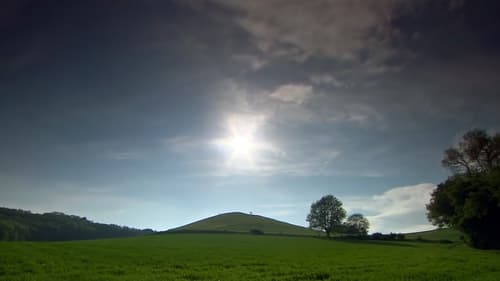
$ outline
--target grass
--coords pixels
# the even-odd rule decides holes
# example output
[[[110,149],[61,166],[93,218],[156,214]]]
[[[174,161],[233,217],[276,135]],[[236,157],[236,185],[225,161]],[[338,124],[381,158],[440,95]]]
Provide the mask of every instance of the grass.
[[[444,244],[411,242],[335,241],[309,237],[296,237],[257,235],[215,234],[164,234],[122,239],[62,242],[0,242],[0,280],[18,281],[23,280],[41,281],[46,280],[89,280],[93,281],[116,280],[282,280],[351,280],[385,280],[418,281],[422,280],[451,281],[471,280],[492,281],[500,280],[500,251],[483,251],[471,249],[461,244]]]
[[[171,232],[224,232],[247,233],[251,232],[253,230],[258,230],[265,234],[297,235],[300,236],[317,236],[318,232],[307,228],[283,222],[269,218],[257,215],[252,215],[236,212],[231,213],[227,213],[211,217],[171,230]]]
[[[419,238],[431,241],[439,241],[448,240],[454,242],[460,242],[461,240],[461,234],[459,231],[452,229],[447,228],[445,229],[435,229],[437,230],[418,232],[405,234],[405,238],[408,239],[417,239]]]

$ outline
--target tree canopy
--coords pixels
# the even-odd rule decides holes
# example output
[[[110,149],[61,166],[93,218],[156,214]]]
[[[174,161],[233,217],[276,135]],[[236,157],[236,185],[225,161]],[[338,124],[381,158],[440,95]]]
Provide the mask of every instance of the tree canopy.
[[[345,232],[348,234],[358,235],[362,235],[363,236],[368,234],[368,230],[370,225],[368,219],[367,219],[361,214],[357,213],[349,216],[344,224],[345,226]]]
[[[328,237],[332,233],[335,228],[341,228],[342,222],[346,216],[346,211],[344,210],[342,202],[332,195],[326,195],[319,200],[315,202],[311,205],[310,213],[307,217],[307,221],[308,221],[311,228],[320,229],[324,231]]]
[[[470,175],[474,173],[491,171],[494,168],[500,166],[500,134],[496,134],[491,137],[485,130],[479,129],[474,129],[464,134],[462,138],[456,146],[447,149],[442,160],[442,165],[448,168],[456,174],[465,174]]]
[[[474,247],[481,248],[500,248],[500,226],[498,222],[500,218],[500,138],[498,134],[490,137],[484,130],[476,129],[466,133],[456,147],[452,147],[446,150],[442,163],[446,167],[450,168],[454,174],[444,182],[439,184],[432,194],[430,202],[427,206],[429,220],[434,224],[443,227],[452,227],[462,232],[467,243]]]

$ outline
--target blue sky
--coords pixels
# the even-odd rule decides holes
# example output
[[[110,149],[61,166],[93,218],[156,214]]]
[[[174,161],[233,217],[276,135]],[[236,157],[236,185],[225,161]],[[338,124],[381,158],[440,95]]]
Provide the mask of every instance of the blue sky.
[[[163,230],[226,211],[250,212],[305,226],[310,204],[328,193],[341,199],[349,213],[362,212],[372,222],[372,231],[403,232],[431,229],[424,210],[434,186],[450,174],[440,166],[441,154],[467,130],[478,127],[498,132],[500,55],[498,4],[490,1],[242,1],[207,0],[203,1],[50,1],[9,1],[2,3],[1,26],[0,107],[0,205],[40,212],[57,211],[84,216],[95,221]]]

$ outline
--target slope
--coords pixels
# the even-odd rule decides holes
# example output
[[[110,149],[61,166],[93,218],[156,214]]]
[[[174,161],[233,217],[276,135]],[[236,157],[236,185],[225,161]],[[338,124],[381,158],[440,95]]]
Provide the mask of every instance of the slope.
[[[456,242],[462,241],[460,237],[461,237],[461,233],[459,231],[452,229],[448,228],[445,228],[441,229],[437,229],[429,231],[425,231],[405,234],[406,239],[421,239],[433,241],[441,241],[446,240]]]

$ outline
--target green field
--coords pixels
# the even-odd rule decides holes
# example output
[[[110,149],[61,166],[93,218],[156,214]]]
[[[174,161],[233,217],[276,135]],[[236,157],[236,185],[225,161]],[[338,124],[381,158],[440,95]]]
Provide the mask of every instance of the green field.
[[[305,236],[318,236],[319,232],[304,227],[295,225],[269,218],[257,215],[251,215],[239,212],[234,212],[232,213],[225,213],[197,221],[181,227],[170,230],[170,232],[223,232],[248,233],[253,230],[257,230],[264,234],[294,235]]]
[[[0,242],[0,280],[103,280],[315,280],[400,280],[404,281],[433,280],[440,281],[467,280],[500,281],[500,251],[485,251],[475,250],[458,243],[450,244],[407,242],[341,241],[307,237],[297,237],[233,234],[164,234],[140,237],[104,240],[62,242]]]

